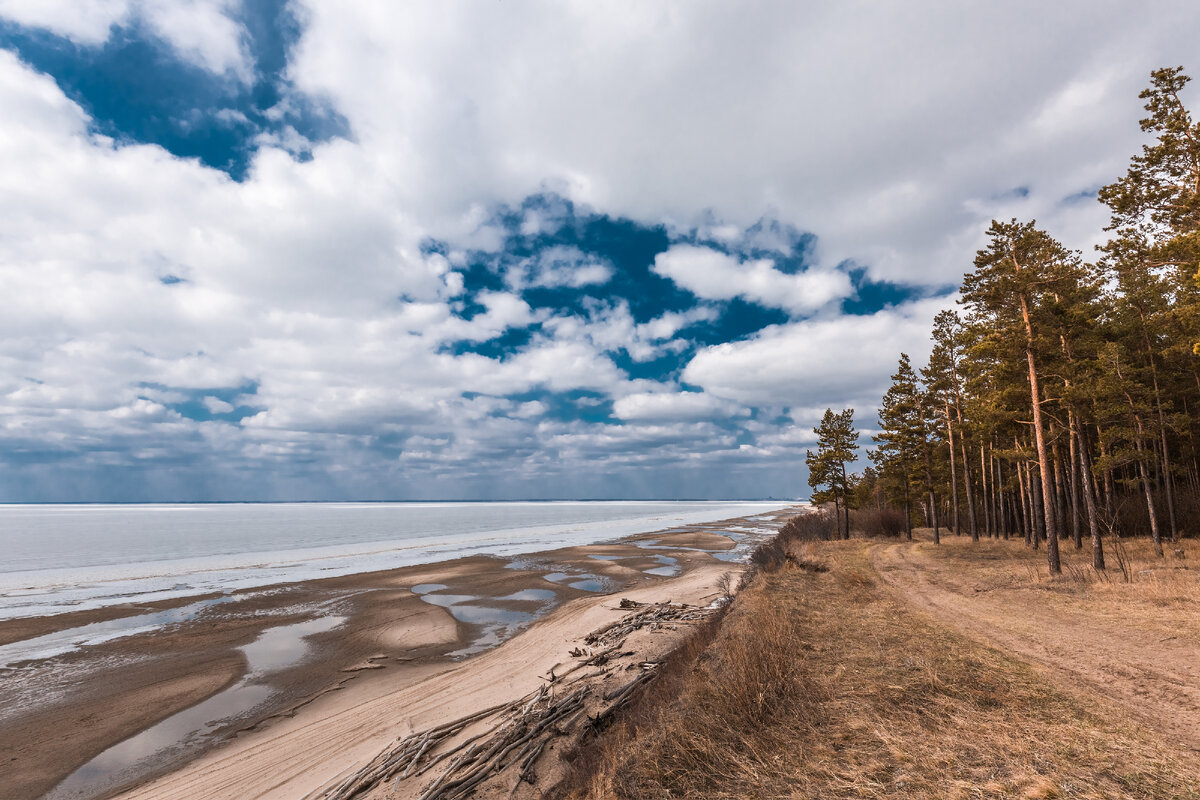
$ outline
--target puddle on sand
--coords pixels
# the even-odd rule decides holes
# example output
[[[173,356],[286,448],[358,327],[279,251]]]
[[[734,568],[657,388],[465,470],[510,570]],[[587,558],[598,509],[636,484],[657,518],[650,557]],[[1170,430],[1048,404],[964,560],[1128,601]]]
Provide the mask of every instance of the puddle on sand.
[[[510,638],[554,605],[557,594],[551,589],[525,589],[496,600],[538,602],[542,604],[538,611],[533,613],[512,610],[481,604],[482,597],[473,595],[456,595],[427,593],[421,595],[422,601],[445,608],[457,621],[480,628],[480,632],[467,647],[448,653],[449,657],[460,658],[475,654],[491,648]]]
[[[594,578],[587,578],[572,582],[568,584],[571,588],[585,591],[598,593],[604,591],[604,585],[601,580]]]
[[[543,579],[555,583],[565,583],[571,588],[591,592],[603,592],[605,587],[600,577],[590,573],[577,573],[555,572],[543,575]]]
[[[480,596],[470,595],[430,594],[426,594],[421,597],[424,602],[445,608],[449,608],[457,604],[480,599]]]
[[[612,562],[619,561],[627,556],[615,555],[590,555],[589,557],[593,559]]]
[[[669,556],[661,555],[652,556],[664,566],[643,570],[645,574],[670,577],[676,575],[679,570],[677,559]]]
[[[430,592],[439,591],[448,588],[447,585],[438,583],[426,583],[424,584],[419,584],[411,587],[411,591],[416,594],[422,595]]]
[[[521,601],[544,602],[555,599],[556,594],[553,590],[530,588],[513,593],[496,599],[503,601]]]
[[[74,772],[44,796],[44,800],[74,800],[94,797],[135,779],[149,767],[153,758],[196,744],[202,737],[218,728],[223,721],[251,710],[267,699],[273,691],[270,686],[259,681],[263,676],[300,662],[308,650],[307,637],[336,628],[346,617],[330,616],[268,629],[253,642],[240,648],[245,655],[249,666],[248,674],[232,686],[197,704],[177,713],[142,732],[111,747]]]
[[[0,646],[0,669],[21,661],[40,660],[72,652],[86,646],[98,644],[125,637],[153,631],[159,628],[187,621],[206,609],[236,599],[231,595],[222,595],[171,609],[135,615],[107,621],[92,623]]]
[[[485,606],[467,605],[455,605],[448,609],[455,618],[465,623],[480,626],[483,631],[466,647],[448,654],[451,658],[460,658],[475,654],[491,648],[510,638],[527,625],[537,618],[537,614]]]

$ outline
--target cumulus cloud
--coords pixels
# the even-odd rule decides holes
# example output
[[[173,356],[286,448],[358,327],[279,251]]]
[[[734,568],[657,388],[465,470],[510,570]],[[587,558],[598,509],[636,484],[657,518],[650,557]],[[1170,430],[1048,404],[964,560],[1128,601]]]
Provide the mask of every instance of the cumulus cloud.
[[[536,257],[523,259],[508,269],[506,276],[507,284],[515,290],[531,287],[555,288],[562,287],[575,288],[604,283],[612,277],[613,271],[612,266],[593,255],[586,254],[577,247],[562,245],[555,245],[539,252]],[[521,229],[526,236],[529,228],[526,222]]]
[[[779,271],[771,260],[761,258],[744,263],[734,256],[709,248],[678,244],[655,258],[654,270],[704,299],[728,299],[740,297],[764,306],[782,308],[797,314],[811,312],[831,302],[848,296],[852,290],[846,273],[833,270],[808,271],[797,274],[786,274]]]
[[[744,407],[700,392],[677,392],[670,391],[653,393],[644,392],[627,395],[614,402],[614,415],[624,420],[700,420],[727,417],[749,413]]]
[[[241,5],[235,0],[0,0],[0,15],[23,25],[43,29],[84,45],[95,46],[105,44],[115,27],[140,21],[176,50],[181,57],[197,66],[218,74],[231,74],[245,81],[251,77],[251,68],[244,42],[245,30],[233,17]]]
[[[714,396],[757,406],[777,407],[833,405],[835,400],[850,405],[870,406],[878,402],[895,367],[900,352],[906,352],[920,365],[930,351],[929,333],[935,313],[954,304],[953,298],[934,298],[882,310],[870,315],[815,319],[789,325],[772,327],[745,341],[731,342],[711,347],[697,354],[683,372],[683,380],[701,387]]]
[[[796,494],[802,475],[778,467],[800,461],[823,407],[853,405],[869,416],[902,349],[923,360],[931,316],[953,298],[916,300],[850,317],[840,311],[861,280],[843,261],[929,296],[960,279],[992,216],[1036,217],[1069,245],[1087,250],[1100,234],[1104,209],[1079,199],[1118,174],[1140,145],[1138,92],[1152,67],[1189,61],[1200,8],[1170,1],[1151,14],[1120,4],[895,5],[870,3],[556,2],[354,4],[299,0],[288,5],[304,25],[279,74],[290,88],[269,113],[279,130],[256,130],[231,109],[211,113],[225,136],[245,129],[248,170],[232,175],[99,124],[50,77],[21,62],[16,44],[0,52],[0,354],[0,486],[5,498],[68,499],[121,498],[254,496],[500,496],[518,494]],[[222,85],[251,79],[243,6],[230,0],[0,0],[0,18],[99,48],[120,28],[148,34]],[[345,117],[346,135],[333,138],[283,124],[301,92]],[[563,298],[558,306],[533,302],[537,293]],[[571,202],[596,210],[573,216]]]

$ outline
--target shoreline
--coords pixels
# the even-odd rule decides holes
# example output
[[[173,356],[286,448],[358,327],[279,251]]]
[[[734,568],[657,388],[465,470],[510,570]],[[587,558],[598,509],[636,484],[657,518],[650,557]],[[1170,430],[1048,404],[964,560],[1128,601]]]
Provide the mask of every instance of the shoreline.
[[[89,506],[45,519],[0,513],[0,534],[22,528],[25,540],[59,542],[85,537],[107,555],[103,559],[64,557],[61,549],[35,545],[18,547],[17,560],[23,568],[0,573],[0,623],[80,612],[99,612],[114,606],[151,607],[208,594],[220,595],[312,580],[449,561],[470,553],[505,557],[614,540],[670,528],[702,525],[715,520],[774,513],[789,504],[734,501],[680,504],[674,501],[614,501],[591,503],[481,503],[464,514],[472,504],[411,503],[411,515],[393,513],[398,504],[265,504],[250,513],[240,504],[183,505]],[[498,527],[478,509],[499,511],[505,523]],[[594,510],[609,505],[624,511],[612,519]],[[162,527],[175,535],[147,538],[146,529]],[[195,538],[182,553],[175,541],[185,534]],[[244,550],[239,543],[248,537],[256,546]],[[136,531],[131,537],[116,532],[127,528]],[[347,528],[359,531],[353,536],[339,534]]]
[[[41,797],[101,798],[183,768],[191,763],[323,706],[330,695],[385,693],[490,658],[516,636],[524,638],[568,607],[603,604],[615,592],[650,591],[699,573],[711,578],[740,567],[719,560],[738,544],[720,531],[742,538],[748,528],[773,529],[792,509],[774,511],[772,522],[739,518],[639,534],[608,543],[569,547],[509,557],[468,556],[448,561],[245,590],[179,624],[94,645],[51,659],[0,672],[0,749],[12,753],[8,788],[14,799]],[[124,767],[101,764],[100,773],[46,795],[66,778],[120,741],[124,747],[186,711],[236,693],[267,696],[189,742]],[[254,646],[270,631],[304,627],[306,621],[335,615],[346,619],[333,629],[306,633],[290,642],[293,658],[257,676],[249,667]],[[49,631],[64,624],[57,616],[25,619],[26,632],[37,632],[36,618]],[[181,599],[175,607],[196,601],[196,597]],[[136,605],[133,617],[147,609]]]

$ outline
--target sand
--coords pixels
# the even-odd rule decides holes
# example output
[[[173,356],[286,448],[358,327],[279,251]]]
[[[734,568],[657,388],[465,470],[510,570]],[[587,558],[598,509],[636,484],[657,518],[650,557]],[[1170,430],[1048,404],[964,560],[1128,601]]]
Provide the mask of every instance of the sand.
[[[4,753],[6,799],[37,798],[112,745],[230,686],[246,676],[245,660],[240,649],[269,629],[333,613],[347,619],[339,628],[309,637],[306,658],[268,676],[270,700],[184,747],[116,776],[99,792],[92,785],[81,797],[108,797],[130,785],[142,786],[121,796],[143,798],[298,797],[369,758],[398,735],[527,693],[553,664],[562,661],[568,643],[617,616],[613,594],[651,601],[702,601],[715,595],[718,577],[738,567],[715,559],[735,543],[708,525],[636,537],[617,543],[564,549],[506,559],[479,557],[247,591],[181,625],[88,648],[0,675],[0,753]],[[444,585],[436,593],[466,595],[476,604],[526,620],[524,632],[479,655],[469,655],[487,630],[456,618],[411,590],[424,584]],[[64,628],[61,616],[22,621],[22,635],[32,636]],[[569,585],[582,576],[601,580],[604,592],[586,591]],[[666,571],[674,559],[679,577],[649,574],[645,570]],[[728,520],[726,526],[746,526],[747,520]]]

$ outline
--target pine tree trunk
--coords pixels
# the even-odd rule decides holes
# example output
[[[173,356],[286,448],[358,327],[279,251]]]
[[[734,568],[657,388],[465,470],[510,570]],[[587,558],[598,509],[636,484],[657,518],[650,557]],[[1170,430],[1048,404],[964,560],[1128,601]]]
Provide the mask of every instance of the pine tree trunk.
[[[1029,503],[1029,496],[1025,474],[1024,464],[1017,462],[1017,470],[1018,486],[1020,494],[1020,503],[1024,525],[1024,532],[1025,541],[1027,546],[1032,546],[1033,539],[1032,528],[1032,512]],[[1017,441],[1014,438],[1014,448],[1016,448]]]
[[[1056,507],[1058,523],[1057,528],[1061,539],[1067,535],[1067,518],[1068,512],[1067,493],[1068,489],[1064,463],[1061,457],[1061,449],[1056,437],[1052,446],[1052,460],[1056,485]]]
[[[1059,554],[1057,531],[1053,517],[1051,488],[1048,479],[1050,472],[1049,459],[1045,439],[1041,407],[1039,382],[1033,348],[1033,332],[1029,314],[1027,298],[1023,292],[1020,296],[1020,303],[1026,330],[1026,353],[1029,375],[1033,416],[1033,425],[1042,487],[1044,512],[1046,525],[1047,555],[1049,570],[1052,575],[1061,574],[1062,570]]]
[[[1014,464],[1017,481],[1017,490],[1014,500],[1014,504],[1021,534],[1027,546],[1030,542],[1029,523],[1026,504],[1025,486],[1020,461]],[[1018,449],[1016,440],[1014,437],[1014,450]]]
[[[992,524],[990,514],[990,506],[988,488],[985,448],[981,442],[980,447],[981,492],[981,497],[980,497],[984,520],[984,535],[991,539],[992,536]]]
[[[1163,557],[1162,539],[1154,506],[1150,480],[1144,457],[1144,446],[1142,438],[1144,431],[1140,416],[1135,415],[1137,434],[1135,445],[1138,455],[1138,468],[1144,491],[1149,517],[1152,538],[1156,555]]]
[[[1074,434],[1078,440],[1078,449],[1082,487],[1088,518],[1089,531],[1092,545],[1092,561],[1094,569],[1105,570],[1105,564],[1102,541],[1097,516],[1096,502],[1093,495],[1094,478],[1092,474],[1087,444],[1083,439],[1081,431],[1077,429]]]
[[[1113,497],[1113,489],[1112,466],[1106,466],[1103,471],[1102,484],[1104,498],[1105,514],[1110,520],[1114,518]],[[1105,459],[1106,464],[1112,464],[1108,457],[1110,454],[1102,433],[1098,427],[1098,439],[1101,456]]]
[[[928,489],[928,500],[933,531],[933,541],[935,545],[940,544],[940,536],[938,512],[936,498],[933,486],[932,463],[931,449],[926,440],[925,451],[925,467],[926,485]]]
[[[1080,520],[1079,497],[1080,480],[1079,475],[1079,460],[1076,453],[1077,446],[1076,427],[1074,412],[1068,408],[1068,449],[1070,460],[1070,506],[1072,535],[1076,551],[1082,549],[1082,540]]]
[[[1045,526],[1047,518],[1045,510],[1043,486],[1039,474],[1032,464],[1028,468],[1027,476],[1029,480],[1031,489],[1031,500],[1034,510],[1035,527],[1034,532],[1034,550],[1039,549],[1041,542],[1046,540],[1046,530]]]
[[[912,541],[911,508],[910,491],[910,487],[906,481],[905,490],[905,513],[906,537],[908,541]]]
[[[953,530],[956,537],[961,535],[955,451],[949,401],[945,398],[945,415],[951,477],[952,517]]]
[[[843,506],[845,518],[845,525],[842,537],[845,541],[850,538],[850,524],[848,498],[843,498]],[[842,484],[844,488],[849,486],[845,465],[845,462],[841,462]]]
[[[997,481],[996,485],[1000,488],[1000,506],[1001,532],[1004,540],[1008,540],[1011,534],[1012,526],[1010,515],[1009,493],[1003,489],[1004,485],[1003,464],[997,455],[995,458]]]
[[[1165,497],[1167,506],[1170,537],[1172,542],[1178,542],[1178,530],[1176,518],[1173,483],[1169,454],[1164,411],[1158,379],[1156,362],[1143,320],[1143,333],[1151,368],[1152,382],[1155,400],[1161,444],[1161,464]]]
[[[976,510],[974,499],[973,477],[966,442],[962,434],[961,419],[960,421],[960,446],[963,458],[964,472],[963,484],[967,502],[969,531],[973,542],[979,542],[979,534]]]

